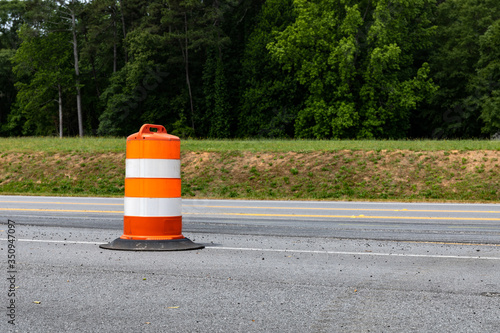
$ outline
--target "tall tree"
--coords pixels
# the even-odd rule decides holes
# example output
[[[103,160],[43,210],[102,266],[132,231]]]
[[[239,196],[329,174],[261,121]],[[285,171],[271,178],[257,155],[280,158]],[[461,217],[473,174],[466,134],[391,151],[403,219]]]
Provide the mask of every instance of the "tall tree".
[[[409,2],[402,0],[364,0],[360,1],[340,0],[331,1],[321,0],[312,1],[294,0],[297,17],[294,23],[277,35],[276,40],[267,46],[275,59],[281,63],[284,69],[293,72],[296,80],[308,90],[309,94],[304,107],[299,113],[295,125],[296,137],[335,138],[357,137],[362,138],[400,138],[405,136],[409,128],[409,116],[419,103],[435,91],[435,87],[428,77],[429,70],[427,64],[415,63],[413,52],[430,44],[433,28],[428,18],[434,1],[430,0],[420,0]]]
[[[119,9],[121,21],[122,25],[123,39],[126,39],[127,33],[127,28],[125,19],[124,8],[124,2],[123,0],[119,0]],[[125,62],[128,62],[128,54],[125,42],[123,45],[124,51]]]
[[[74,63],[75,77],[75,82],[77,106],[78,132],[80,137],[83,137],[84,134],[83,129],[83,121],[81,97],[80,71],[79,56],[78,34],[77,29],[77,16],[82,10],[79,1],[75,0],[71,0],[68,2],[64,0],[58,0],[60,7],[61,16],[69,22],[72,38],[73,52]]]
[[[480,57],[477,64],[477,71],[473,81],[474,94],[466,101],[470,104],[477,105],[480,109],[480,117],[483,123],[482,132],[489,136],[500,132],[500,19],[497,19],[494,23],[490,25],[485,33],[479,38],[480,50]]]
[[[17,32],[22,24],[24,23],[25,8],[24,7],[23,1],[17,0],[0,0],[0,48],[7,49],[16,49],[19,45],[20,41]]]
[[[129,62],[113,76],[110,86],[105,91],[102,98],[106,104],[106,108],[101,118],[100,132],[112,129],[113,133],[119,133],[128,128],[128,124],[119,128],[115,125],[120,118],[131,123],[133,119],[152,120],[166,119],[177,127],[182,128],[181,132],[193,134],[195,129],[200,135],[209,134],[204,131],[206,118],[204,114],[206,98],[204,98],[203,79],[203,67],[206,62],[207,49],[215,49],[219,58],[226,39],[221,30],[219,23],[226,4],[231,1],[205,2],[192,0],[186,1],[150,2],[141,9],[147,13],[134,28],[127,31],[126,43],[129,55]],[[217,86],[224,87],[224,69],[219,65]],[[144,80],[154,82],[152,90]],[[229,110],[221,103],[219,110]],[[222,119],[221,126],[225,128],[226,121]],[[222,93],[219,100],[227,100]],[[185,125],[191,127],[191,131],[186,131]],[[210,84],[216,84],[214,80]]]
[[[25,9],[22,1],[14,0],[8,1],[2,0],[0,3],[0,134],[8,134],[8,130],[7,119],[16,96],[16,90],[14,86],[15,78],[12,69],[11,59],[19,45],[21,41],[18,36],[17,32],[24,21]]]
[[[258,136],[269,137],[293,137],[294,133],[293,127],[297,113],[304,103],[304,92],[290,71],[282,70],[281,66],[276,60],[272,58],[267,49],[267,45],[272,42],[275,35],[283,31],[289,25],[294,22],[296,15],[292,5],[293,0],[268,0],[262,7],[261,12],[257,15],[253,30],[250,34],[244,48],[241,73],[243,84],[240,100],[238,126],[238,135],[244,137]]]
[[[232,116],[228,99],[228,91],[222,56],[219,51],[212,50],[208,55],[204,68],[204,90],[206,102],[206,111],[204,116],[206,120],[207,132],[207,137],[218,138],[228,138],[231,134],[231,122]]]
[[[7,119],[16,96],[16,92],[14,84],[15,80],[12,70],[11,59],[15,53],[15,50],[11,49],[0,49],[0,134],[8,134],[9,128],[6,123]]]
[[[15,73],[18,79],[16,86],[18,91],[16,104],[17,108],[10,116],[10,126],[15,128],[19,121],[23,122],[24,134],[30,134],[49,135],[56,130],[61,138],[63,134],[63,91],[70,83],[72,79],[71,60],[72,51],[67,46],[68,32],[50,32],[42,33],[27,26],[23,26],[20,31],[22,42],[13,59]]]
[[[231,41],[229,37],[224,33],[223,28],[225,23],[226,15],[232,11],[236,3],[232,0],[227,0],[223,1],[215,0],[212,4],[204,9],[205,22],[202,21],[206,35],[201,37],[204,39],[205,49],[204,55],[206,59],[203,70],[203,88],[205,96],[206,107],[198,133],[210,137],[227,138],[231,136],[235,126],[233,126],[236,115],[233,108],[230,103],[229,90],[227,79],[227,68],[228,66],[226,50],[230,47]]]
[[[423,114],[423,120],[428,126],[427,135],[437,138],[452,138],[477,137],[481,135],[481,129],[484,125],[482,116],[482,107],[479,101],[485,88],[484,81],[476,79],[477,71],[485,65],[486,54],[495,55],[494,51],[489,51],[485,46],[481,47],[481,43],[487,43],[486,39],[481,38],[500,17],[500,2],[493,0],[447,0],[440,3],[437,8],[436,19],[437,31],[435,48],[430,59],[432,78],[440,88],[434,97],[428,111]],[[490,34],[495,29],[491,28]],[[479,64],[480,58],[484,58]],[[483,86],[478,88],[477,84]]]
[[[185,1],[169,1],[167,7],[162,10],[162,22],[169,33],[165,35],[165,42],[168,44],[177,43],[182,55],[186,85],[189,98],[191,125],[194,131],[196,130],[195,125],[195,110],[192,85],[191,68],[191,52],[196,51],[202,46],[204,35],[200,29],[206,19],[205,12],[207,4],[196,0],[189,0]]]
[[[185,82],[173,81],[172,76],[178,81],[178,74],[183,73],[183,69],[179,68],[179,62],[173,49],[177,50],[178,44],[168,47],[164,42],[164,33],[169,30],[161,23],[162,11],[167,5],[160,2],[129,1],[122,1],[127,7],[123,8],[127,26],[127,31],[125,43],[128,53],[128,61],[110,77],[109,84],[103,91],[100,99],[104,105],[104,110],[100,117],[98,133],[104,135],[126,135],[136,130],[137,122],[155,122],[165,118],[172,120],[174,113],[180,109],[184,109],[184,102],[178,98],[179,89]],[[173,61],[176,66],[169,66]],[[168,77],[170,85],[165,81]]]
[[[81,85],[79,57],[79,42],[80,37],[79,16],[82,13],[84,4],[76,0],[48,0],[44,1],[38,0],[30,0],[26,2],[28,20],[32,28],[36,30],[39,34],[45,34],[53,32],[68,32],[71,34],[63,34],[69,37],[66,45],[72,46],[73,52],[74,81],[73,85],[76,92],[76,104],[78,133],[81,138],[83,135],[83,119],[81,97]]]

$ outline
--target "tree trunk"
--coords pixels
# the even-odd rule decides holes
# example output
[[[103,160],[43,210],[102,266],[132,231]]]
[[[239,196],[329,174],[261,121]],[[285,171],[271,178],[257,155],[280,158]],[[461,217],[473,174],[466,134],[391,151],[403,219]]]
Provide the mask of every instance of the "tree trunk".
[[[59,137],[62,138],[63,136],[63,116],[62,97],[62,88],[60,84],[58,84],[58,97],[59,115]]]
[[[218,16],[217,16],[214,22],[214,26],[216,27],[217,33],[217,37],[218,55],[220,60],[222,61],[222,52],[220,40],[221,39],[220,37],[219,20]],[[215,8],[217,13],[219,13],[219,4],[218,0],[216,0],[213,5]]]
[[[80,76],[79,70],[78,47],[77,41],[76,26],[76,20],[75,13],[73,9],[71,9],[72,28],[73,40],[74,65],[75,69],[75,81],[77,93],[77,110],[78,124],[79,136],[83,138],[83,122],[82,115],[81,96],[80,81],[79,74]],[[72,0],[73,5],[75,2],[75,0]]]
[[[113,73],[116,73],[117,69],[117,51],[116,34],[116,24],[117,23],[113,22]]]
[[[116,40],[117,40],[116,21],[116,7],[113,7],[112,13],[113,29],[113,73],[116,73],[117,69],[117,44]]]
[[[97,97],[100,98],[100,91],[98,83],[97,73],[95,63],[95,59],[93,55],[92,54],[91,58],[92,74],[94,79],[96,91]]]
[[[120,6],[121,19],[122,23],[123,39],[124,58],[126,64],[128,61],[128,52],[126,46],[126,30],[125,19],[123,11],[123,0],[119,0]]]
[[[195,131],[194,118],[194,109],[193,102],[192,93],[189,75],[189,63],[188,42],[188,29],[187,18],[187,14],[188,13],[184,12],[185,26],[185,68],[186,78],[188,89],[190,101],[191,115],[192,125],[193,131]]]

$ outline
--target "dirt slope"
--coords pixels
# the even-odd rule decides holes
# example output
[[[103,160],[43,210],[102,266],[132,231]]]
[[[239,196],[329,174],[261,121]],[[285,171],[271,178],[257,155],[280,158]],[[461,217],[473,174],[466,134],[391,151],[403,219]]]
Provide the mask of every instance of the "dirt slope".
[[[337,200],[443,200],[500,202],[500,151],[444,151],[426,152],[404,151],[382,151],[345,151],[298,153],[265,153],[231,152],[227,153],[207,152],[187,152],[182,154],[183,197],[190,198],[316,199]],[[125,159],[124,153],[91,154],[5,153],[0,158],[0,193],[64,195],[123,195]]]

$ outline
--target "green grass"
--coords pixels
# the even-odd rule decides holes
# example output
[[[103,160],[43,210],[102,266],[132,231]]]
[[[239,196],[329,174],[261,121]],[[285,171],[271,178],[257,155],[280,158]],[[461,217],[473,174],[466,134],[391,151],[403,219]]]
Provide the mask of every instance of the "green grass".
[[[399,150],[422,151],[444,151],[457,150],[461,151],[478,150],[495,150],[500,151],[500,141],[480,140],[445,140],[441,141],[435,140],[204,140],[186,139],[181,141],[181,151],[217,152],[239,151],[258,152],[302,152],[347,150],[360,151]],[[19,137],[17,138],[0,138],[0,153],[11,152],[79,152],[101,153],[112,152],[125,152],[126,138],[102,138],[96,137],[74,138],[36,137]]]
[[[126,145],[126,138],[100,138],[96,137],[74,138],[65,138],[61,139],[54,137],[17,137],[15,138],[0,138],[0,153],[13,152],[42,152],[57,153],[80,152],[96,153],[115,152],[124,152]]]
[[[182,140],[181,145],[182,149],[188,151],[205,151],[222,152],[226,151],[273,152],[301,152],[324,151],[349,150],[359,151],[396,150],[425,151],[442,151],[457,150],[461,151],[476,150],[496,150],[500,151],[500,141],[480,140],[445,140],[441,141],[437,140]]]

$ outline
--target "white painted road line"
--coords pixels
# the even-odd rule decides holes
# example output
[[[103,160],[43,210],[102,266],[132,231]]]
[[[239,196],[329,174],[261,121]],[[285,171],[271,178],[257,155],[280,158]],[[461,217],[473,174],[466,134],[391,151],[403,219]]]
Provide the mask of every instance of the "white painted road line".
[[[336,251],[314,250],[304,250],[282,249],[251,248],[230,247],[215,246],[206,246],[205,249],[216,250],[239,251],[266,252],[291,253],[312,254],[322,254],[343,255],[366,256],[377,256],[398,257],[421,258],[450,259],[498,260],[500,260],[500,257],[465,256],[449,255],[439,255],[417,254],[388,253],[366,252],[354,252]],[[64,240],[53,240],[31,239],[18,239],[15,241],[24,242],[47,243],[78,244],[89,245],[98,245],[103,244],[98,242],[72,241]],[[7,238],[0,238],[0,241],[7,241]]]
[[[73,244],[82,244],[99,245],[104,243],[98,242],[92,242],[78,241],[58,240],[53,240],[33,239],[15,239],[15,241],[21,242],[25,242],[46,243],[52,243]],[[0,241],[7,241],[8,239],[4,238],[0,238]],[[9,239],[9,241],[12,241],[12,239]]]
[[[335,251],[313,250],[302,250],[280,249],[247,248],[225,247],[208,246],[205,248],[210,249],[230,250],[249,251],[271,252],[294,253],[301,253],[305,254],[309,253],[314,254],[324,254],[347,255],[372,256],[383,256],[406,257],[429,258],[452,259],[470,259],[493,260],[500,260],[500,257],[491,257],[469,256],[440,255],[401,254],[395,253],[385,253],[363,252],[353,252]]]

